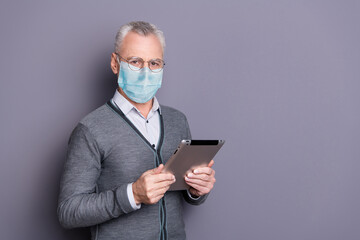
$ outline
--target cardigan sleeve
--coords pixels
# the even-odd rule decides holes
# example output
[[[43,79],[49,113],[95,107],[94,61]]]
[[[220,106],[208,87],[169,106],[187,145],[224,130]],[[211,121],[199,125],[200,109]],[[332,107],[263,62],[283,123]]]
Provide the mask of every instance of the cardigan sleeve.
[[[203,203],[206,199],[208,197],[209,193],[205,195],[198,197],[192,197],[189,191],[187,190],[183,190],[185,191],[182,191],[183,196],[186,202],[193,205],[199,205]],[[190,128],[187,120],[185,116],[185,126],[187,135],[186,139],[192,139],[191,134]]]
[[[97,192],[97,180],[100,175],[101,167],[101,153],[97,143],[89,131],[87,127],[79,123],[72,133],[68,143],[68,150],[65,164],[60,184],[60,191],[57,211],[59,220],[62,226],[66,228],[86,227],[98,224],[120,216],[133,211],[127,195],[127,184],[121,184],[114,189],[101,192]]]

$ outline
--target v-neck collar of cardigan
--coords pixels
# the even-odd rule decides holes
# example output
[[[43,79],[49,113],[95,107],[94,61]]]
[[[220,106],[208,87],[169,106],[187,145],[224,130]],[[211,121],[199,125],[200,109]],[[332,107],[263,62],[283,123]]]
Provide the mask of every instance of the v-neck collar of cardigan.
[[[161,152],[161,150],[164,138],[164,126],[163,119],[161,114],[159,114],[160,118],[160,135],[156,150],[155,148],[144,136],[135,126],[125,115],[119,107],[115,104],[114,104],[112,100],[109,100],[106,105],[111,109],[131,127],[135,132],[146,144],[147,145],[158,154],[159,160],[159,164],[163,162],[160,152]],[[160,110],[158,107],[158,111],[160,112]]]

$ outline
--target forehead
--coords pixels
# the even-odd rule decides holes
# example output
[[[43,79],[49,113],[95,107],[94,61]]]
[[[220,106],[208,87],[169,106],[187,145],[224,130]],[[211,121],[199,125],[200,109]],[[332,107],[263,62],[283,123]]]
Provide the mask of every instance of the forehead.
[[[120,51],[120,55],[125,58],[130,57],[134,57],[134,56],[143,58],[145,60],[156,58],[163,58],[163,52],[161,44],[158,38],[154,34],[150,34],[146,36],[141,35],[134,32],[129,32],[124,38],[121,47]]]

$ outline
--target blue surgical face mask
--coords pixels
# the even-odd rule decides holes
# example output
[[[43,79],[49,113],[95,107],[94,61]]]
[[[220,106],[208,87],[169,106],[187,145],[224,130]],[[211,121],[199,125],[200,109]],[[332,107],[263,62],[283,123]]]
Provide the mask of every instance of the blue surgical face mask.
[[[143,103],[147,102],[152,99],[155,95],[158,89],[161,87],[163,71],[156,73],[152,72],[147,66],[143,68],[138,71],[134,71],[130,69],[128,63],[121,61],[120,63],[120,67],[118,79],[118,85],[131,100],[138,103]]]

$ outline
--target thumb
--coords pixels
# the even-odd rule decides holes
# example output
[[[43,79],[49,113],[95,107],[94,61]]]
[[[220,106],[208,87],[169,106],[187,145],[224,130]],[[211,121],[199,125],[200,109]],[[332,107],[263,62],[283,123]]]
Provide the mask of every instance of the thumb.
[[[153,169],[153,173],[156,174],[158,174],[163,170],[164,166],[163,164],[160,164],[158,167]]]
[[[214,165],[214,160],[211,160],[208,165],[209,169],[210,168]]]

